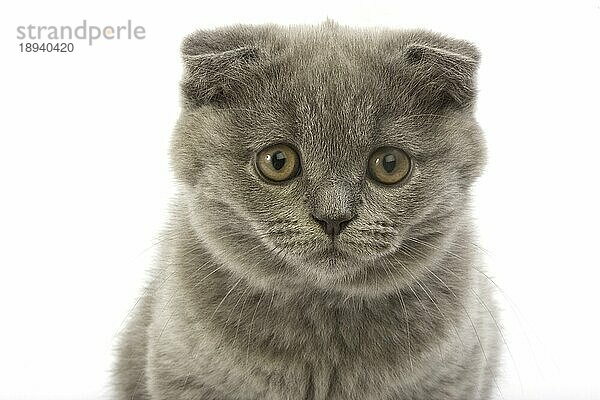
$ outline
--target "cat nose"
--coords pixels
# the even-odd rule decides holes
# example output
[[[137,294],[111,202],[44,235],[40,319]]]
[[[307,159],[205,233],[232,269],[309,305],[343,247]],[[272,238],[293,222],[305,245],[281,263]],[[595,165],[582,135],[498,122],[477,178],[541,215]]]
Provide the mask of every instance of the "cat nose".
[[[354,215],[347,214],[334,218],[330,218],[322,216],[318,216],[313,214],[312,216],[315,221],[320,224],[320,225],[326,234],[333,237],[339,235],[342,231],[354,217]]]

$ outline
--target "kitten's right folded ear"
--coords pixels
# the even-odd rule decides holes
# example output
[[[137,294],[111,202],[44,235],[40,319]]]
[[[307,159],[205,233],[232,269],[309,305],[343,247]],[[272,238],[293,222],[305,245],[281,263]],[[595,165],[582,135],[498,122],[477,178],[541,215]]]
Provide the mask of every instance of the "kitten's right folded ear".
[[[259,49],[253,42],[255,41],[250,32],[241,26],[210,31],[198,31],[185,38],[182,45],[182,56],[184,64],[184,74],[181,84],[184,105],[194,107],[205,105],[217,105],[225,103],[237,96],[243,96],[245,92],[249,91],[261,58],[261,53]]]
[[[455,48],[451,49],[424,44],[414,43],[407,46],[404,53],[405,60],[411,68],[411,84],[407,85],[408,89],[423,97],[427,97],[431,104],[438,103],[445,105],[451,103],[460,106],[468,105],[474,101],[476,94],[476,81],[475,76],[479,65],[480,55],[476,47],[465,41],[452,40]]]

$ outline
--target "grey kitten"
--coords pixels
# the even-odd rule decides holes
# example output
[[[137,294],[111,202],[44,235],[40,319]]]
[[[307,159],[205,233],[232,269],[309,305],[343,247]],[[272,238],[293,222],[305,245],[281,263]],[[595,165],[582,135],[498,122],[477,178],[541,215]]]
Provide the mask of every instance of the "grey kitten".
[[[198,32],[185,39],[183,46],[182,110],[172,143],[172,162],[181,190],[162,244],[155,275],[122,337],[114,380],[119,399],[253,400],[258,399],[489,399],[497,391],[498,337],[493,298],[472,242],[472,228],[468,213],[470,187],[483,168],[485,151],[481,132],[474,118],[475,76],[480,54],[472,44],[425,31],[351,29],[329,21],[318,27],[238,26]]]

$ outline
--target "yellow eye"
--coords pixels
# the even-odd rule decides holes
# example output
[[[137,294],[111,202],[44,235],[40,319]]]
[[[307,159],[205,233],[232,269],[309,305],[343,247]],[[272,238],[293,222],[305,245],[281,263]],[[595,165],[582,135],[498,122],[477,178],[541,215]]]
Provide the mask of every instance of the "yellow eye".
[[[381,147],[371,154],[369,161],[369,173],[372,179],[384,184],[389,185],[395,184],[403,180],[409,173],[411,169],[411,161],[407,154],[401,150],[393,147]]]
[[[288,145],[282,144],[277,144],[261,150],[257,155],[256,162],[257,169],[264,178],[270,181],[277,182],[282,182],[293,178],[298,175],[300,168],[300,161],[298,153]]]

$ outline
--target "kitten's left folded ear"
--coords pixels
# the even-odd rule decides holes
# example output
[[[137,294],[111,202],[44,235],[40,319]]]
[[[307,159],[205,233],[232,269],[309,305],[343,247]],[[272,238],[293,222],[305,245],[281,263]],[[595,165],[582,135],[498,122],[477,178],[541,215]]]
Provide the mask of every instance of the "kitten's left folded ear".
[[[230,27],[206,31],[198,31],[185,39],[182,46],[182,56],[184,64],[184,74],[181,84],[183,100],[187,105],[198,106],[211,104],[216,105],[227,101],[235,96],[242,95],[250,89],[254,75],[260,67],[261,54],[259,48],[255,43],[257,31],[241,26]]]
[[[479,51],[473,45],[461,41],[461,47],[450,49],[422,44],[409,44],[404,51],[404,58],[412,72],[411,80],[414,92],[421,96],[429,96],[429,100],[442,105],[453,103],[458,106],[467,106],[475,100],[476,94],[476,73],[479,65],[480,57]]]

